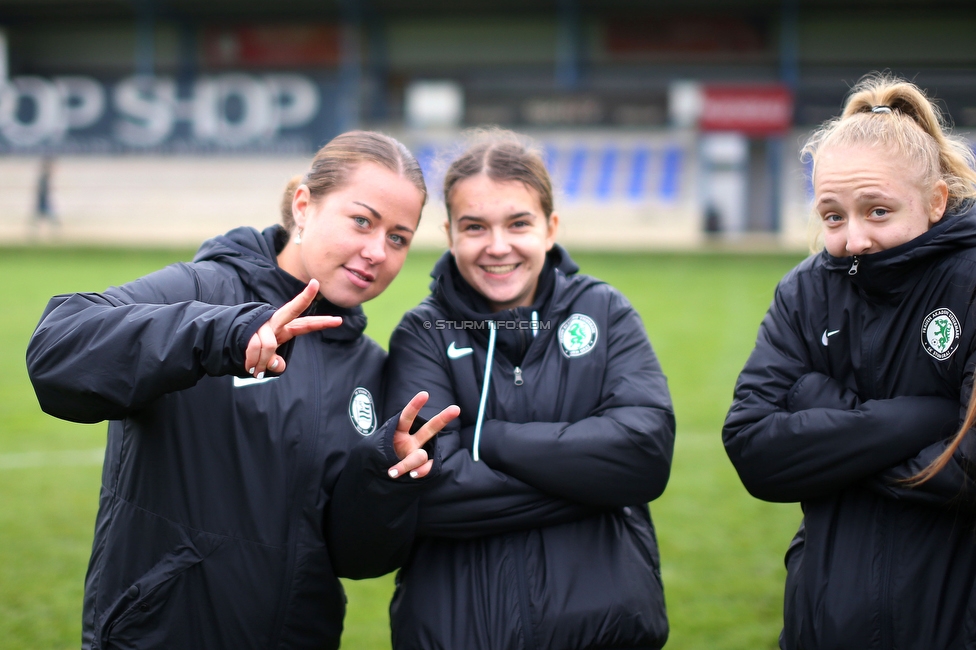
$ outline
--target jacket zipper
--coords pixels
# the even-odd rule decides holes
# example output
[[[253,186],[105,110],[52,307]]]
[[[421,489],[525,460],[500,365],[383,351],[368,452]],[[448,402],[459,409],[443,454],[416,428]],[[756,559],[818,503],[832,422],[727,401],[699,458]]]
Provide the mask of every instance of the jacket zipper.
[[[535,650],[534,632],[530,609],[528,605],[529,593],[525,565],[527,555],[526,542],[527,531],[516,532],[514,538],[516,549],[514,560],[518,584],[520,616],[522,620],[522,627],[524,642],[524,650]]]
[[[524,641],[524,650],[535,650],[534,628],[531,616],[530,595],[525,565],[527,556],[526,543],[527,531],[520,531],[513,534],[516,551],[513,560],[515,564],[518,587],[518,604],[522,626]],[[526,412],[525,391],[518,390],[516,394],[516,401],[519,412]],[[522,376],[522,370],[520,366],[514,366],[514,386],[521,386],[524,382]]]
[[[295,472],[295,482],[291,499],[293,503],[287,525],[288,529],[286,540],[286,560],[285,579],[282,583],[282,592],[275,615],[272,642],[269,647],[277,647],[286,631],[285,627],[288,617],[288,606],[296,589],[295,579],[297,560],[297,541],[300,534],[301,514],[304,507],[303,488],[308,482],[308,474],[315,459],[316,446],[313,436],[310,449],[309,436],[307,431],[296,444],[300,448],[305,447],[308,453],[300,455],[304,459],[310,461],[302,464]],[[312,422],[309,431],[319,431],[320,415],[323,411],[320,403],[325,391],[317,390],[315,399]],[[316,379],[324,376],[318,367],[318,355],[306,355],[312,359],[311,364]],[[316,381],[321,385],[321,379]]]
[[[892,535],[890,530],[891,524],[887,504],[882,504],[882,532],[883,536],[882,545],[880,609],[881,607],[881,648],[885,650],[893,647],[892,639],[893,627],[893,617],[890,587],[890,579],[892,548]]]
[[[528,531],[520,531],[512,535],[516,552],[513,560],[515,565],[519,600],[518,605],[522,626],[524,641],[524,650],[536,650],[533,621],[531,617],[530,598],[526,566],[527,550],[526,546]],[[534,311],[531,316],[532,338],[527,341],[524,357],[522,363],[529,361],[530,349],[540,327],[538,317],[538,313]],[[521,413],[528,412],[527,395],[525,391],[520,390],[515,393],[516,406]],[[514,386],[520,386],[524,385],[523,371],[520,364],[513,367]]]
[[[527,340],[528,338],[525,331],[521,329],[517,329],[516,332],[518,339],[520,356],[524,357],[531,342],[531,339]],[[519,314],[517,310],[509,310],[509,315],[520,324],[523,321],[519,321]],[[531,328],[531,322],[530,324],[530,330]]]
[[[888,650],[894,647],[893,636],[893,618],[891,588],[891,569],[893,550],[893,536],[890,509],[888,503],[881,503],[881,569],[879,589],[880,627],[880,646],[882,650]],[[867,386],[867,399],[881,399],[883,393],[879,391],[876,359],[880,346],[878,338],[886,329],[886,325],[890,318],[880,317],[866,328],[861,337],[867,346],[864,352]],[[856,273],[858,262],[856,255],[850,274]]]
[[[852,276],[856,275],[858,271],[859,260],[856,254],[853,258],[853,262],[851,267],[848,272],[849,275]]]
[[[892,531],[893,524],[891,510],[886,503],[881,503],[881,568],[879,604],[881,611],[881,649],[888,650],[894,647],[892,636],[894,624],[891,597],[891,568],[894,541]],[[880,346],[878,340],[893,316],[889,315],[878,319],[863,332],[862,339],[867,342],[867,349],[864,357],[867,383],[866,399],[880,399],[889,393],[883,386],[879,391],[878,382],[878,366],[876,362]],[[857,256],[854,260],[855,270],[857,265]]]

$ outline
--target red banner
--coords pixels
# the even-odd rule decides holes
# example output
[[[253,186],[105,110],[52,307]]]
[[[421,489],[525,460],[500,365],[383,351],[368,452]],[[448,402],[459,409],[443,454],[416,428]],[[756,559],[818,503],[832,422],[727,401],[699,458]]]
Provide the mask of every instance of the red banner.
[[[775,135],[783,134],[791,127],[793,120],[793,96],[788,87],[781,85],[706,85],[703,89],[703,102],[699,125],[702,131],[734,131],[756,136]]]
[[[337,26],[330,24],[294,25],[282,24],[278,25],[257,25],[206,29],[204,37],[204,51],[206,64],[216,67],[269,67],[274,68],[289,67],[332,66],[338,64],[340,57],[339,30]]]

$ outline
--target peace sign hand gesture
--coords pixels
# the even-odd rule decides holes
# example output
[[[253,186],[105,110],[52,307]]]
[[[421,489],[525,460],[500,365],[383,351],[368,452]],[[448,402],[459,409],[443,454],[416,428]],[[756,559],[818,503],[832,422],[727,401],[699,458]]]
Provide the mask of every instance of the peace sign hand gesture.
[[[341,317],[329,316],[313,316],[301,317],[302,313],[309,307],[318,293],[319,285],[318,280],[312,279],[300,294],[277,310],[267,322],[263,324],[251,338],[245,351],[245,367],[249,374],[259,379],[263,379],[266,369],[279,374],[285,371],[286,362],[277,352],[278,347],[295,337],[315,331],[339,326],[342,322]]]
[[[429,459],[427,453],[423,448],[426,443],[442,430],[444,426],[460,415],[460,408],[455,405],[449,406],[433,417],[414,434],[410,434],[410,430],[416,417],[429,398],[429,394],[422,390],[406,405],[401,413],[393,438],[394,451],[402,461],[387,470],[392,479],[408,471],[412,478],[422,478],[429,473],[433,465],[433,459]]]

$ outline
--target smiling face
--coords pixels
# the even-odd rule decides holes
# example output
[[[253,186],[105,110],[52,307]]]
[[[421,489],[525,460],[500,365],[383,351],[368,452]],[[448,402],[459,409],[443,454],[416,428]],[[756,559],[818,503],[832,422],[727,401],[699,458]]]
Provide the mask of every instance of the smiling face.
[[[343,307],[354,307],[377,296],[391,283],[403,265],[410,243],[419,221],[424,197],[418,188],[407,179],[376,163],[362,163],[350,174],[346,183],[336,190],[312,200],[307,187],[302,184],[295,192],[292,209],[296,225],[302,235],[300,245],[291,239],[278,256],[280,268],[306,283],[313,277],[319,281],[321,295],[334,304]]]
[[[538,193],[520,181],[496,181],[482,173],[464,179],[454,185],[449,197],[451,219],[447,225],[451,249],[462,277],[485,298],[494,312],[532,304],[547,252],[554,246],[559,217],[554,213],[547,218],[543,211]]]
[[[815,209],[821,220],[825,246],[830,254],[837,257],[875,253],[906,243],[924,233],[942,218],[945,211],[948,191],[944,181],[938,180],[934,184],[921,177],[916,165],[888,149],[878,147],[837,145],[821,152],[816,162],[814,179]]]

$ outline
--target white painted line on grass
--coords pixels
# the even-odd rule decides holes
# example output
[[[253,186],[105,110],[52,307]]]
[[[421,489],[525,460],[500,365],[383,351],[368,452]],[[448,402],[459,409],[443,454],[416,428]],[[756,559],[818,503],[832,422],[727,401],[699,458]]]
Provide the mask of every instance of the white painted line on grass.
[[[58,466],[99,465],[103,462],[104,454],[104,448],[97,449],[36,452],[24,452],[0,454],[0,470],[49,467]]]

